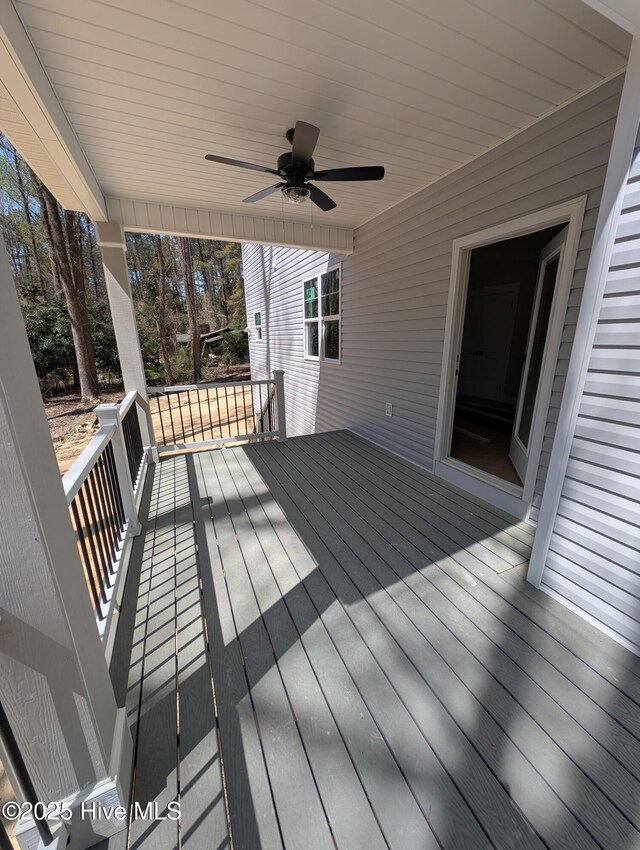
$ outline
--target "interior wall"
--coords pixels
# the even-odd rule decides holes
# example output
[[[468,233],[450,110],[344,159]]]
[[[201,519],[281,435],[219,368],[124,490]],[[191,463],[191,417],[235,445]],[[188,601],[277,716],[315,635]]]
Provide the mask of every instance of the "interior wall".
[[[288,372],[288,389],[305,409],[294,413],[295,422],[308,429],[325,430],[348,428],[429,469],[432,464],[453,239],[586,194],[586,211],[546,429],[534,505],[538,504],[544,480],[583,286],[623,79],[616,77],[359,228],[354,233],[354,252],[343,260],[342,323],[342,364],[306,364],[302,352],[302,282],[305,264],[326,262],[327,256],[299,251],[278,255],[277,278],[270,275],[270,334],[280,328],[285,337],[281,343],[272,338],[270,368],[280,366]],[[248,316],[257,310],[264,274],[258,257],[273,249],[245,246]],[[393,403],[393,416],[385,416],[385,402]],[[262,356],[256,354],[256,370]]]

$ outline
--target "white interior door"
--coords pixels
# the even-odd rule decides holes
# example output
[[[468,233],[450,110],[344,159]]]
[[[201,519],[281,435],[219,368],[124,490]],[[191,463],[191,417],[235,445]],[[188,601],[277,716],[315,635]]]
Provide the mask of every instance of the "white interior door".
[[[525,482],[529,458],[531,438],[536,417],[541,414],[537,404],[542,380],[549,323],[553,308],[554,297],[564,249],[569,228],[565,228],[543,249],[541,253],[525,358],[519,390],[509,456],[521,480]]]

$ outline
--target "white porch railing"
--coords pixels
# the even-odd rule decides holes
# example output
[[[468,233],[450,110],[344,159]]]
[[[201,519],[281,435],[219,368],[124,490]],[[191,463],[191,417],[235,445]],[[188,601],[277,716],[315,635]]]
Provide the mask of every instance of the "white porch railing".
[[[112,626],[114,606],[119,605],[125,571],[120,568],[126,556],[129,540],[141,531],[136,508],[144,479],[145,455],[139,426],[138,393],[130,392],[120,404],[102,404],[95,408],[101,428],[64,476],[62,480],[88,589],[96,615],[99,630],[108,655],[113,638]]]
[[[62,481],[87,585],[107,658],[111,656],[117,618],[122,596],[130,542],[141,530],[137,510],[141,496],[146,468],[146,453],[140,429],[141,399],[135,391],[129,393],[120,404],[103,404],[94,408],[100,423],[99,431],[63,477]],[[149,390],[150,407],[160,452],[269,439],[286,439],[283,372],[276,371],[272,380],[201,384]]]
[[[275,370],[272,379],[235,382],[216,382],[148,389],[151,416],[159,452],[201,448],[267,439],[286,439],[286,425],[284,407],[284,372]]]

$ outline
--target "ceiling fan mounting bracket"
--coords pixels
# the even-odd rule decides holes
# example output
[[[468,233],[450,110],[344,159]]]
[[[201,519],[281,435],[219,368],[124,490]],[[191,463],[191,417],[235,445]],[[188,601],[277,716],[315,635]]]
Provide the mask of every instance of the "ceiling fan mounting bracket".
[[[278,157],[277,164],[277,172],[284,178],[294,179],[296,177],[304,178],[312,176],[315,166],[313,158],[309,159],[307,163],[293,162],[291,152],[285,152]]]

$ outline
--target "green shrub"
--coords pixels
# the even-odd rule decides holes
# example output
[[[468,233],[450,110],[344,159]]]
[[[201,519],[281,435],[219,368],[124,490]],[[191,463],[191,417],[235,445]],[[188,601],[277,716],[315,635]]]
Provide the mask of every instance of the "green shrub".
[[[92,334],[96,364],[98,372],[109,376],[121,374],[118,351],[108,302],[101,300],[89,302],[88,306],[92,322]]]
[[[193,379],[193,367],[191,354],[191,350],[189,346],[181,345],[177,349],[172,360],[173,373],[176,384],[192,383]]]
[[[246,334],[240,334],[225,332],[220,342],[215,348],[214,352],[218,359],[219,363],[226,366],[240,364],[247,362],[248,358],[248,340]]]
[[[55,301],[50,303],[24,306],[24,319],[36,372],[45,392],[59,383],[69,384],[74,381],[77,368],[69,318],[66,307],[62,302]]]

